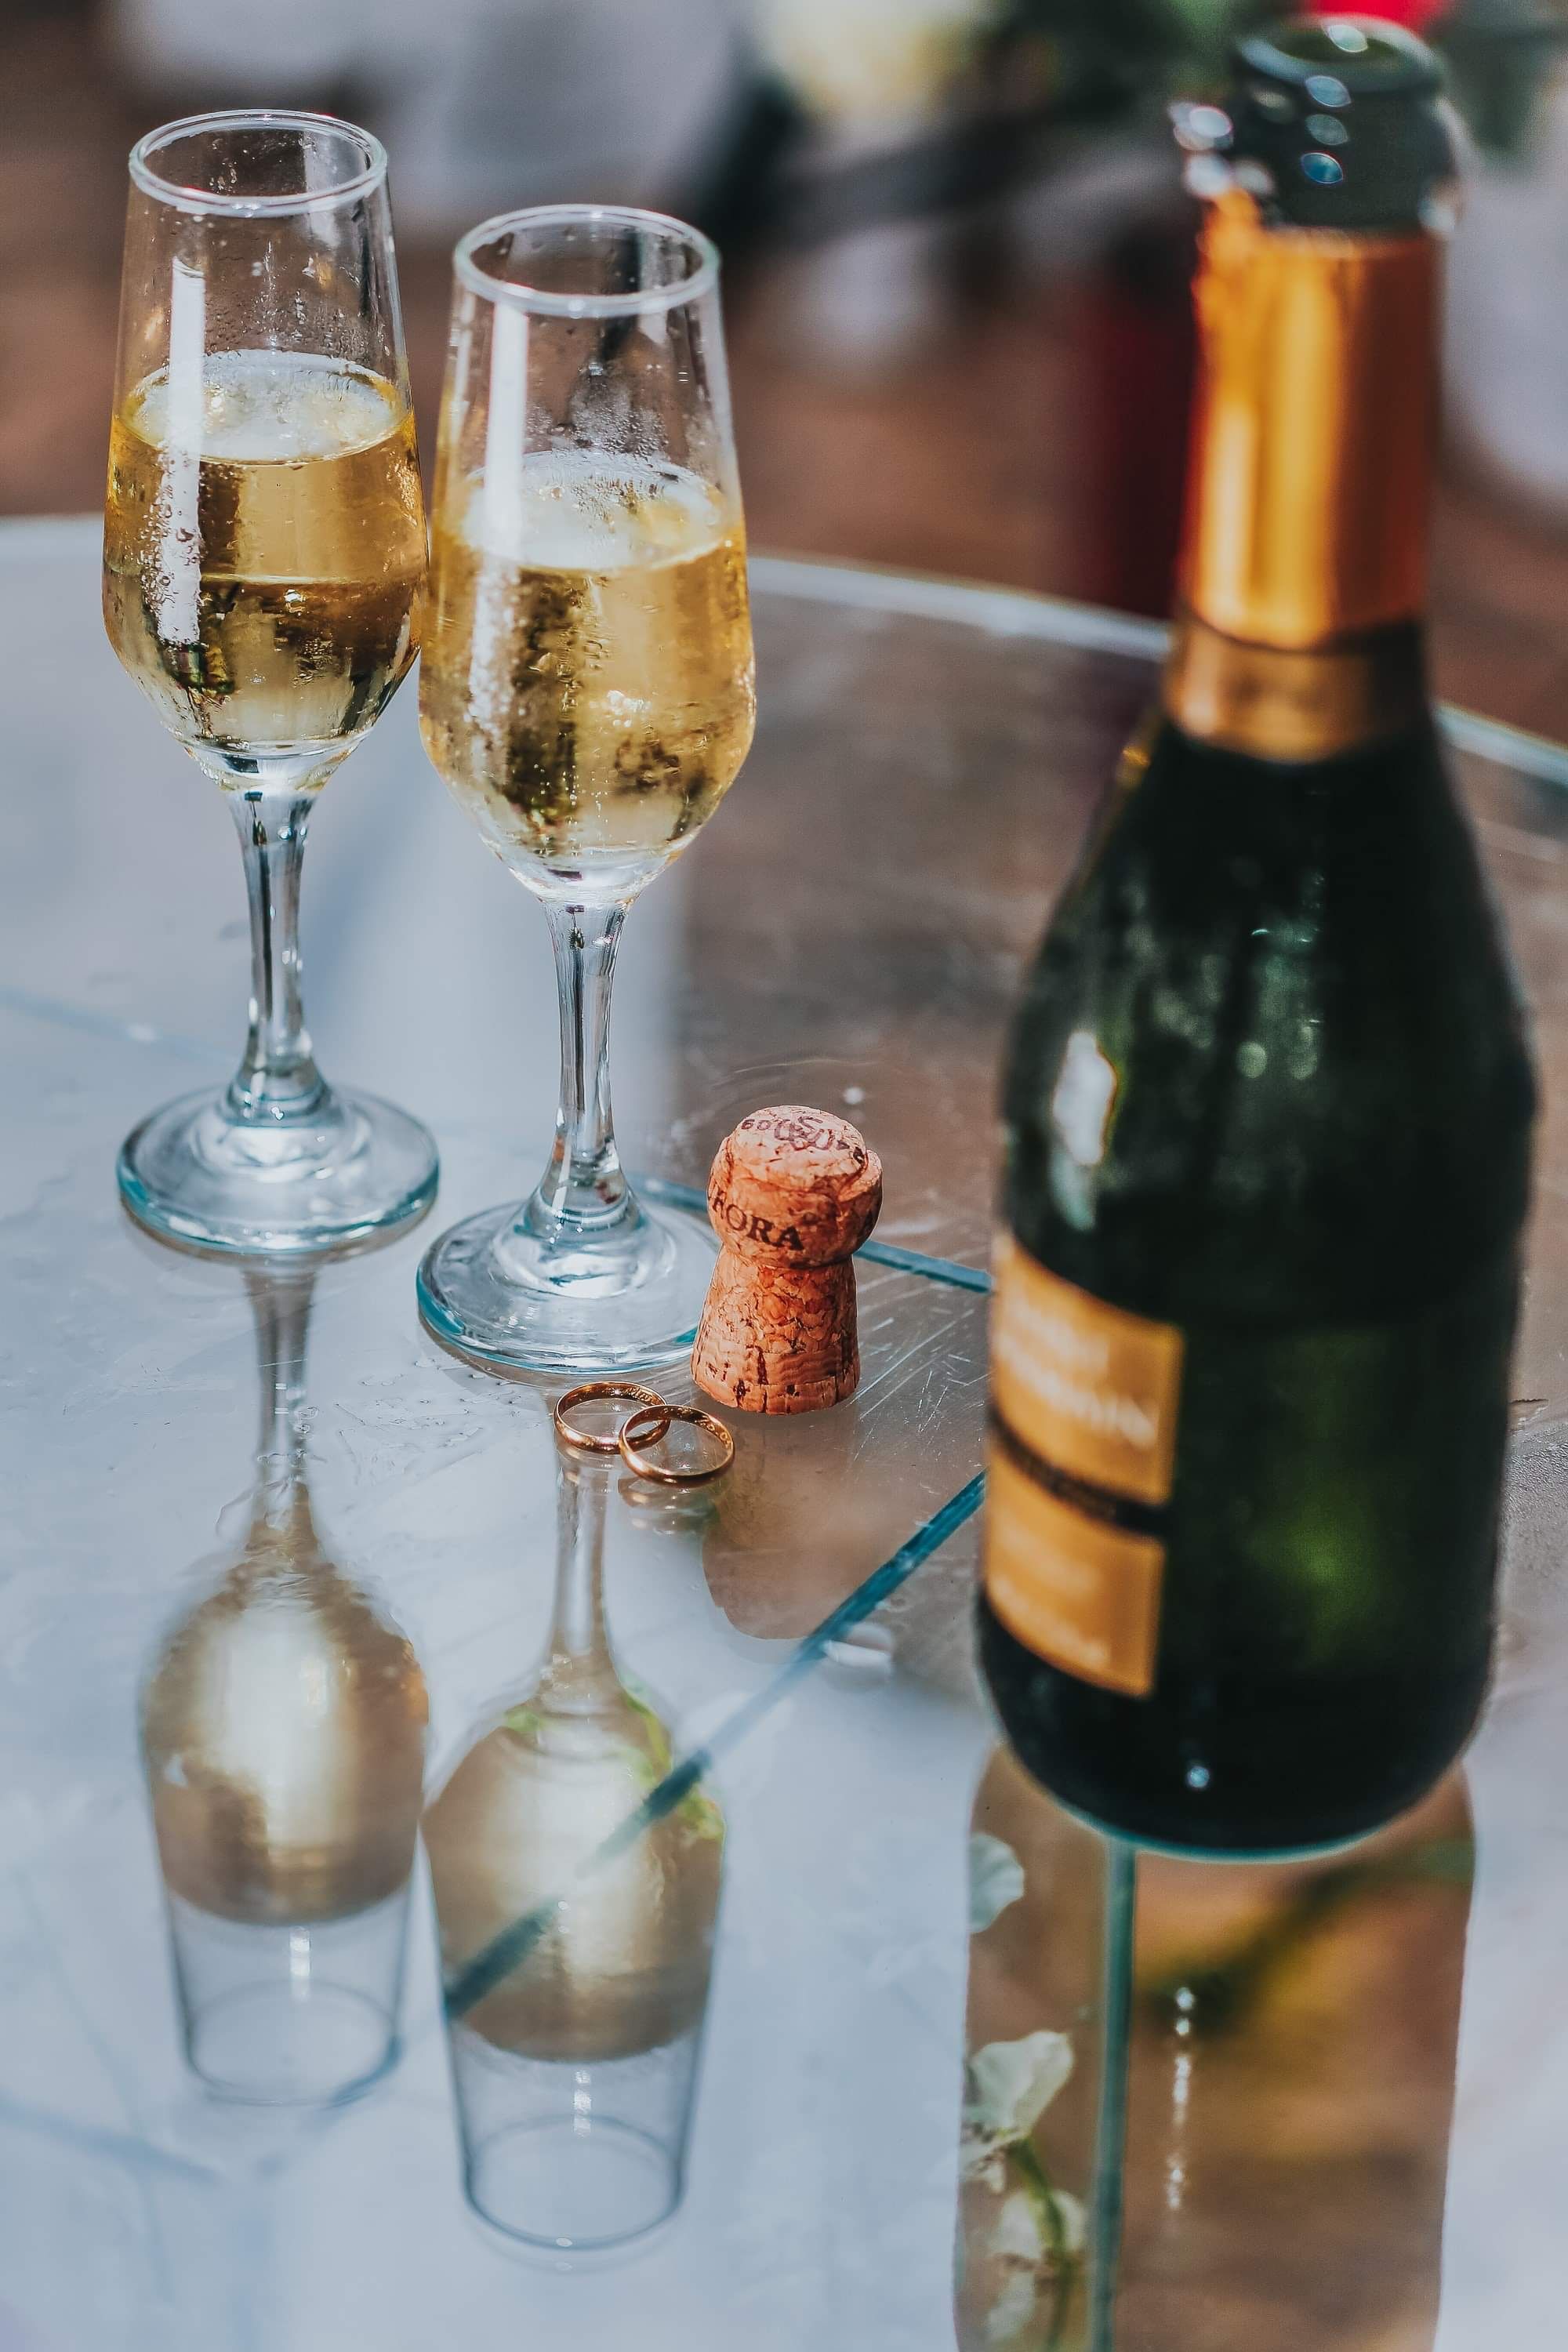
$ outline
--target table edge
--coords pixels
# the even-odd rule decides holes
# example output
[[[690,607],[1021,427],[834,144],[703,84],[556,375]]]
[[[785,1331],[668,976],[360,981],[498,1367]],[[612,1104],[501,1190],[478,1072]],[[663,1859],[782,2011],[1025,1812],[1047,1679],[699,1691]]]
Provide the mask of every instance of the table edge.
[[[1162,659],[1169,640],[1169,627],[1162,623],[1046,593],[870,563],[758,552],[749,556],[750,579],[759,591],[804,602],[833,604],[879,614],[956,623],[997,636],[1008,636],[1146,661]],[[1452,746],[1558,789],[1568,790],[1568,747],[1529,730],[1446,703],[1437,713],[1444,735]],[[102,525],[95,515],[0,518],[0,563],[20,555],[62,551],[82,540],[99,545]]]

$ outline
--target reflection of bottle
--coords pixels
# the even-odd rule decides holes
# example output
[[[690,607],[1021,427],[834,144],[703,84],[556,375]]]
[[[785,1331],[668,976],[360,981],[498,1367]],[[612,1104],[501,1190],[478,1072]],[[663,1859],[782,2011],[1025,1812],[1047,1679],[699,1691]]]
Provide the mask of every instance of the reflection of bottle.
[[[970,1943],[955,2311],[959,2352],[1076,2352],[1086,2344],[1087,2201],[1090,2194],[1100,2061],[1100,1978],[1105,1913],[1106,1846],[1099,1837],[1058,1809],[1004,1747],[994,1751],[974,1800],[969,1855]]]
[[[603,1606],[602,1556],[607,1468],[562,1460],[556,1603],[544,1663],[531,1685],[467,1751],[426,1813],[424,1828],[438,1916],[470,2197],[489,2220],[521,2238],[579,2248],[623,2241],[665,2219],[680,2196],[685,2138],[721,1883],[723,1821],[715,1801],[697,1788],[609,1855],[599,1851],[634,1815],[671,1764],[671,1737],[654,1706],[625,1687],[610,1649]]]
[[[421,1669],[407,1642],[322,1552],[306,1484],[301,1414],[310,1276],[258,1272],[249,1276],[264,1399],[258,1477],[242,1546],[212,1589],[166,1635],[142,1692],[143,1749],[163,1874],[169,1892],[193,2064],[212,2081],[260,2098],[337,2095],[386,2062],[395,2027],[406,1895],[420,1809],[427,1702]]]
[[[1115,2342],[1139,2346],[1377,2347],[1379,2352],[1431,2352],[1436,2319],[1447,2171],[1472,1860],[1470,1816],[1462,1779],[1453,1774],[1417,1811],[1348,1854],[1281,1867],[1204,1864],[1142,1856],[1125,2162],[1126,2191]]]
[[[1055,916],[1017,1017],[1006,1084],[1008,1238],[997,1265],[982,1659],[1009,1738],[1060,1800],[1130,1836],[1182,1849],[1253,1853],[1324,1846],[1367,1831],[1416,1800],[1448,1766],[1473,1727],[1487,1678],[1510,1354],[1533,1093],[1518,1000],[1426,698],[1420,636],[1439,267],[1436,194],[1454,164],[1431,54],[1394,27],[1300,21],[1244,41],[1226,138],[1196,297],[1205,358],[1180,618],[1159,717],[1134,745],[1084,864]]]

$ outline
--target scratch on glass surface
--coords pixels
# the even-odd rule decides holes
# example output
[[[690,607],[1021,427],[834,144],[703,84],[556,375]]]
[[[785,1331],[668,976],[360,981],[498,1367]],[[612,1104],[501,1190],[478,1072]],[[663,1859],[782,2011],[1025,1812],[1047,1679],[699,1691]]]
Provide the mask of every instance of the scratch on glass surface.
[[[483,1455],[497,1435],[496,1423],[476,1423],[470,1413],[444,1412],[439,1402],[400,1409],[392,1406],[358,1412],[345,1402],[338,1407],[334,1435],[352,1469],[354,1489],[374,1491],[395,1482],[400,1489],[413,1490],[448,1471],[459,1463]],[[419,1454],[412,1454],[408,1443],[410,1433],[418,1439]],[[362,1443],[355,1443],[354,1432],[361,1433]]]
[[[26,1872],[13,1874],[10,1882],[21,1906],[29,1916],[37,1944],[55,1958],[57,1990],[110,2086],[131,2133],[135,2159],[128,2168],[130,2191],[142,2210],[146,2243],[153,2257],[161,2290],[166,2295],[173,2290],[167,2253],[152,2182],[145,2172],[144,2123],[122,2053],[98,2025],[53,1935],[37,1888]],[[119,2140],[119,2134],[89,2135],[86,2129],[81,2136],[88,2146]]]
[[[969,1366],[960,1358],[951,1354],[941,1361],[929,1365],[915,1409],[915,1435],[922,1436],[939,1425],[948,1415],[955,1397],[968,1388],[978,1387],[984,1394],[984,1379],[976,1379]]]
[[[184,1058],[197,1061],[208,1068],[226,1060],[220,1048],[142,1021],[130,1021],[6,985],[0,985],[0,1009],[74,1029],[113,1043],[154,1045]]]
[[[879,1389],[883,1389],[914,1360],[929,1347],[948,1338],[957,1327],[958,1318],[951,1318],[933,1330],[922,1331],[899,1353],[880,1367],[871,1378],[862,1383],[858,1394],[862,1403]]]

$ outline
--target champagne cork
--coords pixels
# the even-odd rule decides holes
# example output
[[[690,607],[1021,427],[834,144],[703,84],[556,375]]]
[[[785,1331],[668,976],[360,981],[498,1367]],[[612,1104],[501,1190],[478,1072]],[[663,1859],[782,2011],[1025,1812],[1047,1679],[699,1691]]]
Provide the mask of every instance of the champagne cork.
[[[772,1414],[807,1412],[852,1395],[859,1378],[854,1269],[849,1261],[876,1223],[881,1202],[881,1163],[853,1126],[805,1106],[760,1109],[741,1122],[715,1156],[708,1190],[709,1214],[721,1243],[691,1360],[695,1381],[708,1394],[740,1410]]]

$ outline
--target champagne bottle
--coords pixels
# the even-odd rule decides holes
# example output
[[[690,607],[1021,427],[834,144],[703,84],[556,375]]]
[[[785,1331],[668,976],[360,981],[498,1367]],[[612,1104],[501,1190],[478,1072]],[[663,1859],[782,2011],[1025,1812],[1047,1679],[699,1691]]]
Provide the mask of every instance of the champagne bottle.
[[[1268,1854],[1347,1841],[1414,1802],[1451,1762],[1476,1721],[1489,1667],[1501,1465],[1534,1095],[1521,1010],[1426,698],[1420,620],[1435,396],[1440,226],[1454,162],[1433,58],[1413,36],[1364,20],[1326,19],[1245,38],[1230,110],[1200,110],[1226,149],[1201,159],[1208,210],[1196,295],[1202,362],[1177,625],[1159,710],[1136,738],[1027,981],[1005,1066],[1004,1221],[993,1320],[990,1476],[980,1635],[984,1671],[1019,1757],[1060,1801],[1115,1832],[1182,1851]]]

